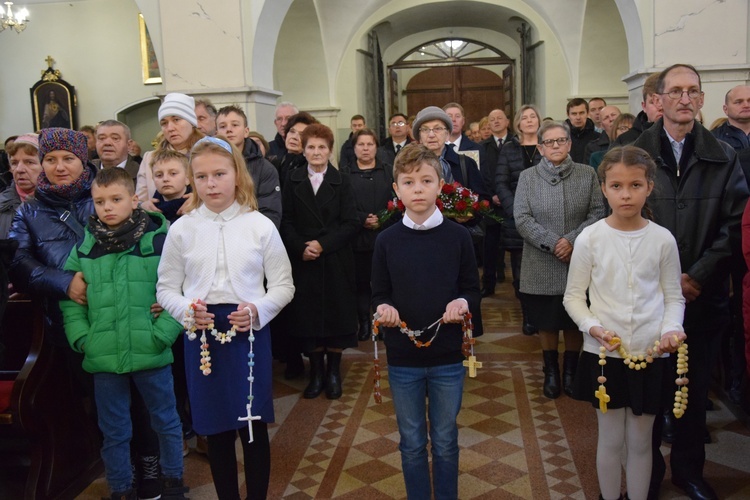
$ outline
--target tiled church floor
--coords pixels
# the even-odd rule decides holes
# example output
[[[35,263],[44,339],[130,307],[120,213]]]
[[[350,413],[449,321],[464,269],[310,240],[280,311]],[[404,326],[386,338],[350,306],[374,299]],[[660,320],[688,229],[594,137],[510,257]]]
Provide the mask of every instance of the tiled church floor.
[[[520,314],[509,284],[500,285],[496,296],[483,301],[485,335],[478,340],[477,356],[484,364],[476,379],[467,379],[459,422],[460,464],[459,495],[461,499],[552,498],[598,498],[595,464],[596,418],[592,407],[563,396],[551,402],[541,394],[542,374],[538,338],[520,335]],[[398,448],[398,432],[387,385],[387,372],[383,369],[383,405],[375,404],[372,397],[372,344],[362,343],[359,350],[347,350],[344,357],[344,396],[338,401],[301,399],[300,393],[306,382],[301,379],[289,382],[283,379],[283,365],[275,366],[274,392],[277,423],[271,426],[272,470],[269,498],[305,499],[310,498],[372,499],[405,498]],[[746,461],[750,444],[750,431],[738,421],[722,402],[714,399],[717,410],[707,413],[713,442],[706,447],[708,460],[704,473],[722,498],[750,498],[750,462]],[[206,457],[192,452],[185,460],[185,476],[192,500],[216,498]],[[78,499],[97,499],[107,494],[104,479],[98,479]],[[662,488],[662,499],[683,498],[668,480],[669,470]],[[661,449],[668,456],[669,446]],[[240,483],[243,475],[238,467]]]

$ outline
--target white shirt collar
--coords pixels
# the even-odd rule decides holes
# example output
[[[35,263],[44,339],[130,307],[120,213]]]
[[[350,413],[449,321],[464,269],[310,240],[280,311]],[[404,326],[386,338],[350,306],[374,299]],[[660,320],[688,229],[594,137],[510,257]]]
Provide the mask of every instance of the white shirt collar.
[[[439,209],[436,208],[434,211],[421,226],[424,227],[420,228],[425,230],[434,228],[440,225],[443,221],[443,216]],[[407,227],[411,229],[418,229],[414,226],[420,226],[409,218],[406,212],[405,212],[402,219],[403,224]]]
[[[228,221],[240,214],[242,208],[236,200],[227,208],[219,213],[214,212],[207,208],[205,204],[201,204],[198,208],[198,213],[211,220],[216,221]]]
[[[463,135],[461,133],[455,141],[448,141],[452,144],[455,144],[455,151],[459,151]]]

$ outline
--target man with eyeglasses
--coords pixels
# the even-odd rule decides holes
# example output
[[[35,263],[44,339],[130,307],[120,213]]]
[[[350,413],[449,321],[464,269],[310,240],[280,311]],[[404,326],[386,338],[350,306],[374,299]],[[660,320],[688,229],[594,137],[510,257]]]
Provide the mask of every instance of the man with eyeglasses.
[[[377,150],[377,158],[385,164],[394,165],[395,158],[402,148],[411,141],[408,134],[407,116],[401,113],[395,113],[389,119],[389,131],[390,135]]]
[[[292,102],[282,102],[276,105],[274,123],[277,130],[277,133],[269,145],[271,150],[266,155],[270,157],[273,156],[278,158],[282,158],[287,153],[287,149],[285,145],[285,129],[288,122],[289,118],[299,113],[298,109]]]
[[[675,421],[675,436],[671,451],[672,482],[693,499],[716,499],[716,494],[702,476],[705,461],[706,407],[711,373],[722,335],[730,323],[728,284],[728,272],[733,252],[740,252],[740,222],[749,193],[735,151],[727,144],[719,141],[695,119],[704,102],[700,76],[694,67],[684,64],[676,64],[662,71],[657,82],[657,96],[664,115],[640,136],[634,145],[645,149],[654,159],[657,165],[654,190],[647,201],[656,222],[670,230],[677,241],[682,269],[682,289],[686,302],[684,326],[689,346],[689,403],[683,417]],[[662,419],[656,418],[654,428],[652,479],[649,497],[656,498],[666,468],[659,449]],[[665,390],[664,405],[672,406],[674,387],[672,381],[675,373],[669,370],[664,373]]]

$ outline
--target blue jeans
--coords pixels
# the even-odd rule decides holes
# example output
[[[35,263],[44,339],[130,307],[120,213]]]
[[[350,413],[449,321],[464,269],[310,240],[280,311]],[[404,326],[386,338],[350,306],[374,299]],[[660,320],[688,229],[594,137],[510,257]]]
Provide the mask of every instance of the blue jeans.
[[[430,419],[429,434],[431,442],[433,473],[432,489],[436,499],[458,499],[458,467],[459,457],[457,416],[461,407],[464,378],[464,368],[462,363],[423,368],[388,366],[388,378],[396,413],[400,439],[399,447],[408,499],[431,499],[431,488],[427,448],[428,435],[426,413]],[[430,404],[426,404],[425,395]]]
[[[121,492],[132,488],[133,481],[130,458],[130,443],[132,435],[132,425],[130,415],[130,378],[134,382],[145,403],[150,414],[152,427],[159,437],[160,460],[163,476],[170,478],[181,478],[183,474],[182,435],[181,425],[176,408],[171,367],[168,365],[161,368],[139,371],[127,374],[97,373],[93,375],[94,381],[95,399],[98,413],[98,423],[104,437],[101,453],[109,486],[113,492]]]

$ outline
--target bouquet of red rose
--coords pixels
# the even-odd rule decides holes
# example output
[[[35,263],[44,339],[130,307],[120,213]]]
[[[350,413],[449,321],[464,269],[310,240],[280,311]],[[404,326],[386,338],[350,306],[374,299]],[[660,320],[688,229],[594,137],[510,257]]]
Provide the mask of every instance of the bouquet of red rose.
[[[399,212],[402,213],[405,211],[405,207],[401,201],[396,197],[392,198],[394,199],[388,201],[386,208],[377,213],[378,223],[379,227],[382,227],[384,223],[390,219],[394,215]]]
[[[469,189],[454,181],[452,184],[444,184],[436,202],[443,215],[450,218],[468,220],[478,215],[487,216],[501,223],[501,219],[492,211],[489,200],[484,200],[480,201],[478,195]]]

